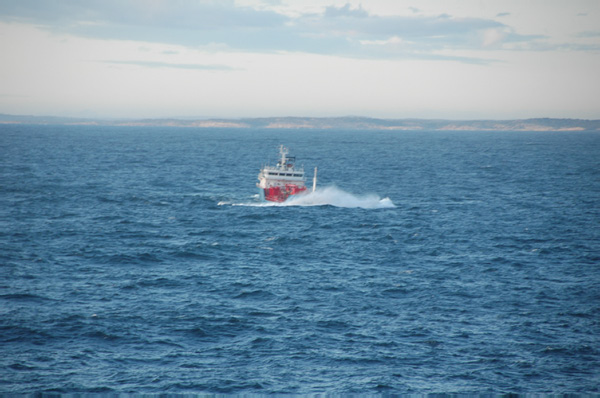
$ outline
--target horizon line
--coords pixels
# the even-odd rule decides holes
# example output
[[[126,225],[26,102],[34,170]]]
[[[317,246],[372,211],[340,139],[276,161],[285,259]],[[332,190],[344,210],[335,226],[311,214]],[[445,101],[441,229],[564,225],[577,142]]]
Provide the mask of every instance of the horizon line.
[[[133,116],[127,117],[103,116],[63,116],[48,114],[20,114],[0,113],[0,118],[14,117],[17,118],[38,118],[69,119],[91,121],[104,121],[108,122],[125,121],[158,121],[165,120],[188,121],[200,121],[223,120],[229,121],[271,119],[360,119],[366,119],[388,121],[417,120],[422,121],[448,121],[465,122],[488,121],[498,121],[502,122],[513,121],[540,120],[546,119],[551,120],[561,120],[600,121],[600,118],[563,117],[543,116],[536,116],[509,118],[451,118],[435,117],[431,118],[421,117],[380,117],[360,115],[315,116],[306,115],[300,116],[289,115],[283,116],[230,116],[226,117],[212,116],[183,116],[137,117]]]

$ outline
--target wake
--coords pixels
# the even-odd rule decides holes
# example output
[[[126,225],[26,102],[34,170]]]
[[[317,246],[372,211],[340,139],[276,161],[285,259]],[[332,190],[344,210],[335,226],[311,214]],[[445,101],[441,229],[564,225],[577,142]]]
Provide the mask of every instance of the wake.
[[[246,206],[263,207],[278,207],[301,206],[332,206],[346,208],[379,209],[392,208],[396,207],[388,197],[382,199],[377,195],[373,194],[358,196],[342,190],[334,186],[329,187],[319,188],[314,192],[293,196],[283,203],[269,202],[230,203],[224,202],[219,202],[219,205]]]

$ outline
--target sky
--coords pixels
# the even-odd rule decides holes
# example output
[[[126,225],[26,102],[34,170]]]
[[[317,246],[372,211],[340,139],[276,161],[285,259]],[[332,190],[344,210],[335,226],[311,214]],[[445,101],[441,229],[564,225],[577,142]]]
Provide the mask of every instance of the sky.
[[[326,117],[351,115],[384,118],[507,119],[542,117],[600,119],[600,0],[258,0],[0,0],[0,113],[23,115],[116,118],[228,118],[294,116]]]

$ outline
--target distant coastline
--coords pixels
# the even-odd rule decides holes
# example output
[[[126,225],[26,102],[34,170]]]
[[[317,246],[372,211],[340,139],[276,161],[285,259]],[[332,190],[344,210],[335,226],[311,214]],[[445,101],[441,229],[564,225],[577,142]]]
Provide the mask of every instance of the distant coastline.
[[[433,119],[383,119],[364,117],[282,117],[223,119],[201,119],[193,120],[170,118],[144,119],[110,119],[72,118],[45,116],[32,116],[0,114],[0,124],[33,124],[123,126],[144,126],[194,128],[218,128],[305,129],[391,130],[455,131],[596,131],[600,131],[600,120],[545,118],[539,118],[508,120],[455,120]]]

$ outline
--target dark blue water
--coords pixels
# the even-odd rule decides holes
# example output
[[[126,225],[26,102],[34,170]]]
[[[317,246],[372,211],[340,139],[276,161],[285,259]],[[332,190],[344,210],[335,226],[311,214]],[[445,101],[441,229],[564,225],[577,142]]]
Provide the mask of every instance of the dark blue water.
[[[600,133],[269,131],[0,125],[0,392],[277,393],[394,393],[479,392],[599,393],[600,379]],[[276,161],[278,144],[286,144],[308,171],[319,165],[319,197],[291,206],[259,206],[255,184],[260,165]]]

